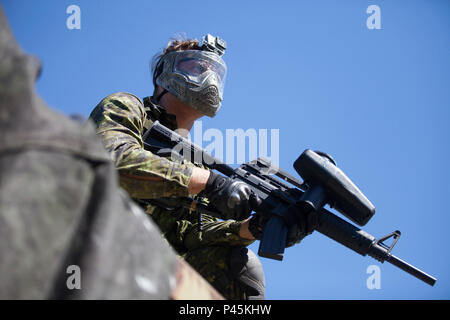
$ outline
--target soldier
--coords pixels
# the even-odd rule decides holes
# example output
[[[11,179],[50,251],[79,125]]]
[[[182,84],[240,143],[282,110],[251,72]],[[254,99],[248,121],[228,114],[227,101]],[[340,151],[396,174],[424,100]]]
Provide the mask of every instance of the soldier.
[[[154,90],[153,96],[140,99],[133,94],[121,92],[110,95],[102,100],[91,113],[90,117],[94,122],[106,148],[111,153],[119,173],[121,186],[138,202],[160,227],[164,236],[182,258],[190,264],[227,299],[263,299],[265,295],[264,273],[260,262],[254,253],[246,248],[256,239],[248,229],[252,204],[258,201],[246,184],[228,178],[198,165],[158,155],[144,149],[142,136],[148,127],[156,120],[172,130],[181,129],[186,134],[192,127],[194,122],[203,116],[215,117],[221,105],[227,68],[222,56],[227,46],[222,39],[207,35],[200,46],[198,40],[172,40],[161,54],[155,57],[152,66]],[[180,204],[180,197],[193,196],[197,201],[210,202],[222,215],[223,221],[203,213],[199,222],[199,212],[184,209]]]

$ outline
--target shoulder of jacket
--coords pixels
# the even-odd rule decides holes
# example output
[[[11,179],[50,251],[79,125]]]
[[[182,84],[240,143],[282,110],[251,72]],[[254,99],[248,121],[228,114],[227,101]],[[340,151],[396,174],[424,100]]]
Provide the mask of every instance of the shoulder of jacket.
[[[136,104],[138,104],[143,108],[144,105],[142,100],[134,94],[126,92],[117,92],[109,95],[103,99],[103,101],[108,100],[117,100],[123,103],[126,102]]]
[[[111,94],[104,98],[99,104],[105,108],[118,108],[128,112],[132,112],[136,114],[136,116],[145,117],[146,112],[145,111],[144,103],[140,98],[133,94],[126,92],[117,92],[112,94]]]

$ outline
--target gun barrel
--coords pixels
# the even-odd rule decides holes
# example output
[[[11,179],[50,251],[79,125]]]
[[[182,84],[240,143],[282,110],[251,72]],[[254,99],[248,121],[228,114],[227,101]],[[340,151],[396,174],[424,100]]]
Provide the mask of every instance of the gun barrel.
[[[317,228],[317,231],[364,256],[368,255],[382,263],[386,261],[430,285],[433,286],[437,279],[409,264],[390,253],[390,250],[378,244],[373,236],[367,233],[323,208],[318,214],[319,224]]]
[[[397,257],[393,255],[390,255],[388,259],[386,261],[392,264],[410,274],[419,279],[432,286],[435,284],[436,280],[437,279],[433,277],[424,272],[417,268],[411,265]]]
[[[436,283],[436,278],[431,276],[419,269],[391,254],[389,250],[383,247],[376,243],[374,243],[369,250],[368,255],[381,262],[386,261],[404,271],[419,279],[432,286]]]

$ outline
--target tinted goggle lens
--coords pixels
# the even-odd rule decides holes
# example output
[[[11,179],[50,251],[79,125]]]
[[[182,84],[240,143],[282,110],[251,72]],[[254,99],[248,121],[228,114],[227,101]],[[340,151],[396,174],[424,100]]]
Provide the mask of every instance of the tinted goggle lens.
[[[210,61],[200,60],[195,58],[191,58],[187,57],[187,58],[180,59],[177,63],[176,68],[179,71],[185,74],[193,76],[200,76],[209,70],[210,70],[217,74],[220,78],[222,80],[225,74],[225,71],[223,66],[219,64],[208,62]]]

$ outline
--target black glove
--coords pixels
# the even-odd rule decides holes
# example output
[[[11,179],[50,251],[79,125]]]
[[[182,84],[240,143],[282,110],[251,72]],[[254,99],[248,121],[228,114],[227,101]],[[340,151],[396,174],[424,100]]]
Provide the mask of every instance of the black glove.
[[[211,171],[210,175],[205,188],[199,195],[209,198],[210,206],[218,211],[223,215],[222,219],[227,219],[242,220],[248,218],[252,210],[251,206],[252,198],[255,196],[248,185],[238,180],[232,180],[226,177]]]
[[[290,247],[297,243],[300,243],[302,239],[313,232],[317,225],[317,214],[315,211],[307,210],[300,204],[293,204],[287,208],[286,212],[283,216],[283,220],[288,228],[288,231],[286,243],[286,247]],[[253,236],[258,240],[260,240],[262,235],[262,231],[265,225],[270,218],[270,215],[261,213],[257,213],[252,216],[249,226],[249,229]]]
[[[286,247],[289,247],[297,243],[300,243],[302,239],[313,232],[317,226],[318,222],[317,215],[317,211],[311,210],[306,206],[302,206],[300,202],[292,205],[288,207],[287,211],[284,215],[283,218],[285,222],[289,229],[288,232],[286,244]]]

